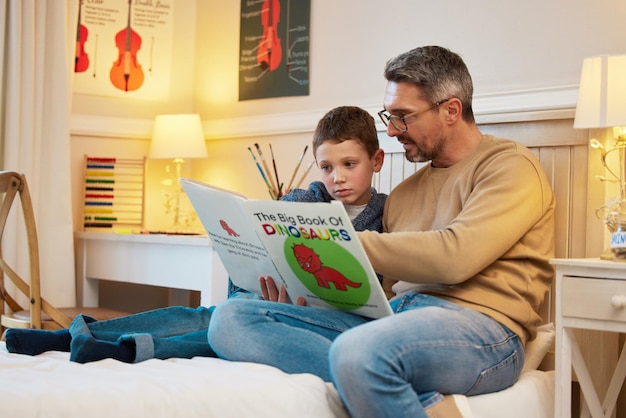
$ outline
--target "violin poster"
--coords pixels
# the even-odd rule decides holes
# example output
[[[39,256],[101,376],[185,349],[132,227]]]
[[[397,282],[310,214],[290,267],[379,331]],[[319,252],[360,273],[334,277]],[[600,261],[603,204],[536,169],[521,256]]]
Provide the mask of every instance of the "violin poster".
[[[174,0],[81,0],[76,28],[76,42],[74,76],[74,92],[86,94],[166,100],[169,96],[171,70]]]
[[[241,0],[239,87],[239,101],[245,100],[291,96],[305,96],[309,94],[309,62],[310,0]]]

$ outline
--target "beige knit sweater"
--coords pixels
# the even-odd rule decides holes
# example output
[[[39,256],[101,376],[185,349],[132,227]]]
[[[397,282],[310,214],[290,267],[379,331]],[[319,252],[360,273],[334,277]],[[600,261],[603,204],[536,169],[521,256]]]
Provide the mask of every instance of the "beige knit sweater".
[[[360,232],[359,236],[375,270],[387,279],[403,281],[393,286],[396,293],[411,287],[421,292],[435,295],[486,314],[507,326],[525,342],[535,337],[537,326],[541,319],[537,311],[555,275],[548,259],[554,256],[554,196],[544,172],[537,159],[528,149],[517,143],[485,134],[478,148],[462,161],[448,168],[426,166],[405,180],[392,191],[386,203],[383,220],[385,233]]]

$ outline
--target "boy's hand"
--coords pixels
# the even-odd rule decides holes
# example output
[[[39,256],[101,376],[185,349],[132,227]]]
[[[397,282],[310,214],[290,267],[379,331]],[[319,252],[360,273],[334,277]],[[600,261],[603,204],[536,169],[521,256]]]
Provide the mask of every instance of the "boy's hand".
[[[281,283],[280,290],[276,285],[274,279],[270,276],[263,276],[259,278],[259,282],[261,289],[262,295],[265,300],[273,301],[281,303],[292,303],[287,292],[285,287]],[[296,306],[306,306],[306,300],[300,296],[297,301]]]

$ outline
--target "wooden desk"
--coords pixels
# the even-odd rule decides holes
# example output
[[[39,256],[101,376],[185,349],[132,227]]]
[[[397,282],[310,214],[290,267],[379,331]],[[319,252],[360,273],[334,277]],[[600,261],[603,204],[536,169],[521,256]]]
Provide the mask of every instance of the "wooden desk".
[[[611,333],[626,332],[626,263],[599,259],[555,259],[550,262],[556,265],[556,311],[555,418],[571,418],[571,372],[573,367],[586,403],[582,415],[596,418],[612,417],[621,386],[626,376],[626,345],[616,363],[605,365],[608,356],[599,351],[585,359],[574,333],[576,329],[607,331]],[[599,373],[607,383],[604,400],[600,400],[591,376]],[[602,350],[603,340],[597,339],[588,343],[596,346],[596,350]],[[617,340],[614,345],[610,344],[605,347],[617,351]]]
[[[200,291],[202,306],[214,305],[226,299],[228,284],[228,275],[207,236],[118,234],[95,232],[76,232],[77,291],[79,305],[84,306],[98,306],[98,280],[102,280],[159,286],[170,288]]]

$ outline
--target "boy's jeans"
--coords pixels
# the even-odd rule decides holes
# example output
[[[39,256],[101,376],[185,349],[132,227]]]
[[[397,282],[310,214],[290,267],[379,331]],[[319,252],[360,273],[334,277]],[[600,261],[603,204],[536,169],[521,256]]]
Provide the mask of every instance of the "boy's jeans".
[[[173,357],[190,358],[195,356],[216,357],[207,340],[207,330],[214,307],[208,308],[203,307],[191,308],[177,306],[154,310],[103,321],[90,322],[89,318],[79,315],[73,321],[70,327],[70,332],[74,337],[78,334],[91,334],[95,339],[114,342],[128,340],[134,341],[136,346],[135,363],[152,358],[164,359]]]
[[[139,362],[153,358],[163,359],[172,358],[191,358],[195,356],[210,357],[218,357],[208,343],[207,332],[214,307],[206,307],[190,308],[178,306],[173,306],[102,321],[93,322],[90,318],[80,315],[75,318],[70,327],[70,333],[74,336],[78,334],[89,334],[97,340],[112,341],[133,341],[135,345],[135,357],[134,362]],[[239,289],[235,292],[228,295],[232,298],[251,299],[260,298],[252,293]],[[97,344],[93,348],[97,350]]]
[[[395,315],[375,321],[344,312],[260,301],[228,300],[216,308],[209,331],[209,342],[219,356],[230,360],[249,361],[273,365],[289,373],[309,372],[335,384],[344,403],[352,416],[393,417],[427,417],[425,408],[441,400],[443,394],[462,394],[471,395],[501,390],[513,384],[518,378],[524,362],[523,349],[518,337],[505,327],[485,315],[435,297],[410,292],[394,304]]]

